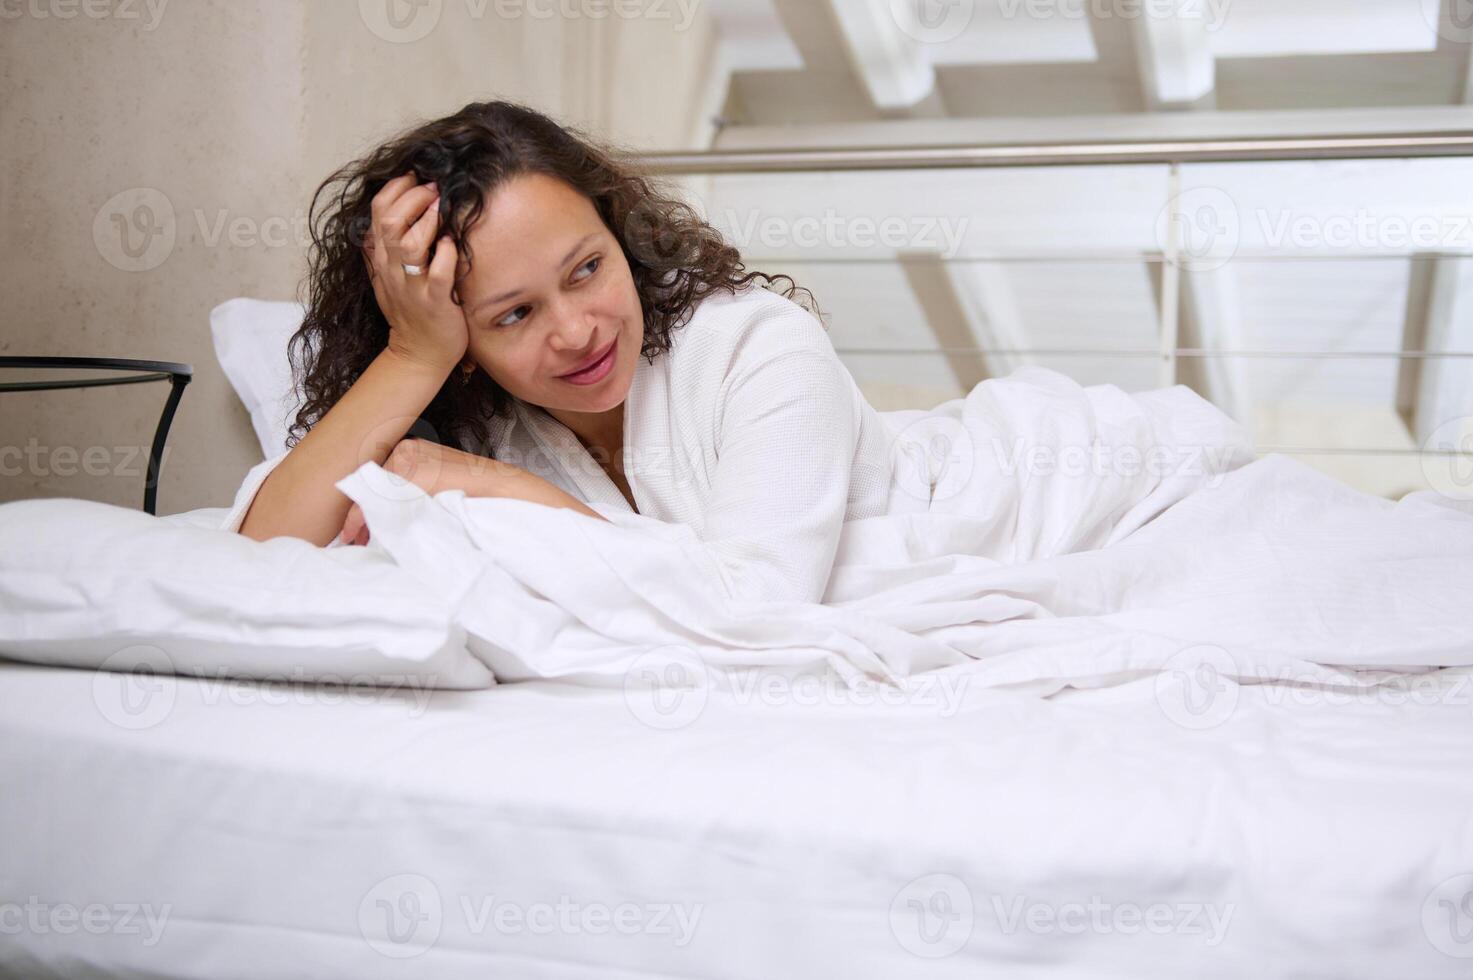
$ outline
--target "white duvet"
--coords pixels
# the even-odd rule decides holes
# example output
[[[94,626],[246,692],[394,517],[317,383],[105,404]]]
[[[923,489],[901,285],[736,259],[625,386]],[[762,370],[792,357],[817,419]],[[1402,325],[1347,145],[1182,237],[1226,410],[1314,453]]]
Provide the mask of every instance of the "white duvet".
[[[1050,695],[1066,687],[1098,687],[1157,672],[1214,683],[1275,680],[1362,688],[1445,666],[1473,664],[1473,509],[1427,491],[1393,502],[1363,494],[1282,456],[1255,460],[1242,428],[1183,386],[1130,396],[1114,386],[1080,387],[1054,371],[1026,368],[928,412],[887,413],[896,434],[895,481],[917,502],[911,511],[847,523],[823,604],[735,602],[722,598],[691,529],[597,506],[610,522],[522,501],[468,497],[456,490],[430,497],[369,462],[337,485],[362,507],[376,548],[448,601],[473,653],[502,680],[557,677],[599,684],[727,687],[758,666],[802,676],[831,666],[846,683],[933,691],[943,679]]]

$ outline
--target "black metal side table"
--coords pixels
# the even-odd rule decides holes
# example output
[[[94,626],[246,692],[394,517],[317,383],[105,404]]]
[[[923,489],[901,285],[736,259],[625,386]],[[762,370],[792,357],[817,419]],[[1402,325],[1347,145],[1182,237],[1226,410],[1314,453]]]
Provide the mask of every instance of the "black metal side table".
[[[37,356],[0,357],[0,369],[74,369],[78,372],[93,371],[134,372],[125,374],[98,377],[85,375],[57,380],[0,383],[0,392],[37,391],[132,384],[168,380],[171,388],[156,429],[149,455],[143,507],[144,511],[152,515],[156,513],[156,498],[163,451],[171,424],[185,387],[192,378],[192,365],[180,363],[131,359]]]

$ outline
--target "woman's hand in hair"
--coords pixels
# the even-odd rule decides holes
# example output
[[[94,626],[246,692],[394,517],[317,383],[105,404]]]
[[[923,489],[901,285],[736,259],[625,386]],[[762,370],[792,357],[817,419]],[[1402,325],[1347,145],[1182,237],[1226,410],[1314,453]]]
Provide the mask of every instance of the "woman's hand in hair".
[[[415,175],[409,173],[388,181],[371,201],[372,223],[362,248],[377,302],[391,329],[387,347],[399,357],[449,373],[462,358],[468,346],[468,327],[461,307],[451,298],[460,257],[449,235],[440,236],[440,198],[435,184],[417,185]],[[415,276],[404,271],[404,264],[419,266],[423,273]]]

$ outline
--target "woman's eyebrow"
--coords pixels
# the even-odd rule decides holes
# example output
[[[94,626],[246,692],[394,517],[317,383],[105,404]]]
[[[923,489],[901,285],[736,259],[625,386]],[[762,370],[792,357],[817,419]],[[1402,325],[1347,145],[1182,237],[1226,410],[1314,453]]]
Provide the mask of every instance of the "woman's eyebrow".
[[[511,290],[483,300],[476,304],[471,310],[472,314],[479,313],[483,308],[514,298],[526,290],[520,288]],[[574,244],[559,264],[559,268],[569,263],[580,249],[589,241],[597,236],[599,232],[590,232]]]

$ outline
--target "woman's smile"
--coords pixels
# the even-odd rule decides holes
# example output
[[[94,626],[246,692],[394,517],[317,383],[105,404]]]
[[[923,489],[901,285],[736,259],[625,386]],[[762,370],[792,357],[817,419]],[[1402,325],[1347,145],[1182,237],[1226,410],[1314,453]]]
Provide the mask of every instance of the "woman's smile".
[[[610,375],[616,359],[618,344],[617,335],[614,340],[594,362],[587,367],[558,376],[563,380],[576,385],[585,386],[595,384],[603,380]]]

